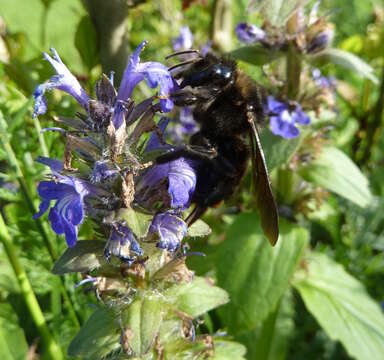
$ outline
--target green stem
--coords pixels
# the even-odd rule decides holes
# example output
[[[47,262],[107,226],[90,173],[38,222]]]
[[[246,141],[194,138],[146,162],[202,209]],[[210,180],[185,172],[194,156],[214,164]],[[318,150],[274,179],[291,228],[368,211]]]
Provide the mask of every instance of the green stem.
[[[297,100],[300,90],[301,63],[300,57],[296,50],[293,40],[289,45],[286,61],[286,82],[287,96],[289,100]],[[296,11],[287,22],[287,34],[293,36],[294,36],[297,31],[299,18],[298,17],[299,11]]]
[[[213,43],[213,47],[220,50],[224,52],[231,50],[232,46],[232,34],[233,28],[232,23],[231,0],[215,0],[212,11],[211,34],[211,38]]]
[[[18,182],[22,193],[32,214],[37,212],[32,200],[27,184],[13,149],[10,143],[8,134],[6,130],[7,125],[0,111],[0,128],[1,142],[5,151],[8,155],[8,162],[16,176]],[[75,311],[71,300],[66,290],[62,279],[60,277],[60,289],[63,296],[64,302],[71,318],[76,328],[80,328],[80,323]],[[51,259],[52,263],[57,259],[57,253],[40,219],[36,219],[37,227],[42,237]]]
[[[125,22],[129,12],[129,2],[126,0],[82,0],[89,14],[96,31],[98,39],[99,51],[99,57],[104,73],[108,74],[111,70],[115,71],[115,82],[119,83],[126,65],[129,53],[129,40]]]
[[[367,131],[365,142],[365,147],[361,158],[358,163],[362,165],[367,163],[371,158],[372,150],[377,143],[378,139],[379,139],[382,128],[382,119],[384,111],[384,65],[382,68],[382,74],[381,79],[380,90],[376,104],[374,108],[373,115],[373,120],[369,125]]]
[[[37,212],[31,197],[24,177],[15,154],[12,147],[10,143],[8,134],[6,130],[7,126],[5,120],[0,113],[0,125],[1,141],[3,145],[5,151],[8,155],[8,162],[12,169],[19,183],[21,190],[29,208],[32,214],[34,214]],[[36,219],[36,222],[38,229],[42,236],[44,242],[53,261],[57,258],[56,251],[47,234],[44,228],[40,219]]]
[[[43,135],[41,132],[41,126],[37,116],[32,119],[36,130],[40,145],[43,155],[43,156],[48,157],[49,157],[49,152]]]
[[[21,292],[25,301],[31,316],[45,345],[47,353],[49,354],[50,359],[62,359],[64,358],[60,347],[56,343],[50,332],[40,307],[24,269],[19,261],[16,250],[14,246],[2,216],[0,215],[0,239],[14,271],[17,279],[20,286]]]

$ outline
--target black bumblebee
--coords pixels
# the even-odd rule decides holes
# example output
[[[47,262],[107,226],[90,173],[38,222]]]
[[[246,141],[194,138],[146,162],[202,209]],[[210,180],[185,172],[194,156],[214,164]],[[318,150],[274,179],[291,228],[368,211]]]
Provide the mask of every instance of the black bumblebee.
[[[200,125],[200,131],[192,136],[189,145],[178,147],[169,152],[164,154],[157,158],[157,163],[163,163],[183,157],[198,161],[196,189],[192,201],[197,205],[185,221],[190,225],[204,213],[206,209],[231,196],[235,191],[246,171],[249,158],[252,158],[254,186],[257,204],[260,214],[262,227],[272,246],[277,242],[279,232],[278,227],[278,213],[276,203],[271,188],[267,169],[256,125],[263,121],[264,115],[261,92],[259,86],[243,72],[237,68],[236,62],[229,58],[216,56],[211,54],[201,58],[198,54],[195,58],[170,68],[171,71],[179,70],[175,77],[181,79],[180,90],[173,94],[172,98],[177,106],[192,106],[194,118]],[[248,144],[247,135],[250,140]]]

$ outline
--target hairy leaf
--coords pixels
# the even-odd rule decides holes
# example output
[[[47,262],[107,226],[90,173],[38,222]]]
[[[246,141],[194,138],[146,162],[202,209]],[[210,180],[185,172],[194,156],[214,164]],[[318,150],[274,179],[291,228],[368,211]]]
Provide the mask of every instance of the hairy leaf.
[[[341,265],[336,263],[324,254],[313,252],[309,256],[307,269],[303,269],[294,282],[294,285],[302,297],[306,306],[331,338],[341,342],[352,357],[363,360],[370,359],[382,359],[384,352],[384,316],[382,310],[369,296],[361,283],[346,272]]]
[[[257,325],[267,317],[270,312],[274,310],[279,300],[288,286],[291,277],[301,257],[302,252],[308,240],[308,232],[304,229],[291,224],[284,223],[280,224],[280,236],[276,246],[272,247],[262,234],[261,227],[256,212],[239,215],[228,230],[226,239],[221,247],[217,262],[217,276],[219,285],[229,292],[231,303],[219,310],[225,323],[233,330],[242,331],[254,329]]]
[[[351,159],[340,150],[334,147],[325,147],[322,151],[318,158],[300,170],[300,174],[308,181],[325,188],[353,202],[364,208],[372,202],[372,195],[369,188],[369,183],[367,179],[361,172],[359,168],[353,163]]]
[[[55,262],[52,271],[55,274],[63,274],[73,272],[86,272],[100,267],[106,264],[104,253],[105,242],[94,240],[87,240],[83,241],[78,241],[74,248],[67,248],[63,255]]]
[[[192,282],[181,285],[176,285],[167,290],[164,294],[171,303],[180,311],[184,312],[193,318],[202,315],[210,310],[215,308],[228,302],[229,300],[227,293],[222,289],[214,285],[207,279],[199,277],[196,277]]]

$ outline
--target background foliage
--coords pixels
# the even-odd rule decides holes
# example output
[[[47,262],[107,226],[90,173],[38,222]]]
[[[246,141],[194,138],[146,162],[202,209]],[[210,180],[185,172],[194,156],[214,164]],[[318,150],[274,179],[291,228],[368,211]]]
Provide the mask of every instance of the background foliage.
[[[367,63],[360,63],[329,52],[326,59],[314,59],[324,72],[337,78],[336,114],[312,114],[312,134],[328,125],[322,152],[312,161],[293,170],[290,166],[297,156],[308,152],[308,137],[303,130],[301,140],[282,140],[265,131],[262,140],[279,204],[283,205],[288,218],[282,220],[281,237],[277,246],[273,249],[263,237],[256,214],[251,212],[240,213],[251,201],[248,176],[244,181],[244,186],[230,202],[207,213],[205,219],[212,229],[211,236],[190,241],[191,250],[206,253],[205,257],[190,257],[187,264],[200,276],[211,276],[230,296],[229,304],[202,315],[198,333],[225,333],[247,347],[247,359],[381,359],[384,352],[384,318],[382,310],[384,299],[384,198],[383,145],[384,9],[379,1],[358,1],[324,0],[321,5],[335,25],[334,47],[355,54]],[[50,358],[44,342],[44,330],[65,354],[70,343],[82,325],[91,326],[87,320],[97,304],[94,293],[75,286],[81,279],[78,275],[55,276],[51,271],[54,262],[66,247],[64,239],[56,237],[45,219],[38,221],[31,220],[38,204],[36,186],[44,174],[45,169],[34,161],[38,155],[59,157],[64,150],[55,133],[40,134],[41,127],[53,126],[52,115],[72,115],[77,105],[67,96],[52,91],[48,115],[37,119],[31,118],[32,96],[35,86],[51,76],[51,70],[40,54],[54,46],[88,91],[92,92],[95,79],[101,74],[99,34],[87,11],[86,3],[79,0],[0,0],[0,129],[2,145],[0,149],[0,211],[6,225],[0,223],[3,245],[0,249],[0,353],[1,359]],[[213,38],[217,47],[224,51],[240,48],[233,30],[238,21],[258,21],[257,15],[246,15],[247,0],[232,3],[228,20],[221,30],[227,35],[223,39],[214,25],[217,18],[213,1],[198,1],[183,11],[181,1],[160,0],[128,6],[123,1],[126,12],[124,40],[127,54],[145,38],[150,42],[143,57],[161,62],[172,49],[171,39],[177,37],[181,25],[189,25],[195,37],[195,44],[200,45]],[[19,285],[8,255],[10,250],[29,279],[45,319],[45,330],[36,326],[24,300],[25,289]],[[93,343],[78,342],[81,331],[69,348],[70,353],[92,358]],[[254,66],[244,50],[234,54],[244,61],[239,64],[253,77],[263,82],[260,69]],[[93,239],[92,223],[86,224],[80,230],[80,239]],[[107,72],[120,66],[104,59],[103,70]],[[99,318],[101,328],[109,328],[108,316],[91,315]],[[96,326],[94,338],[106,347],[109,339],[98,339]],[[141,85],[139,97],[148,96],[148,89]],[[125,66],[126,56],[119,59]]]

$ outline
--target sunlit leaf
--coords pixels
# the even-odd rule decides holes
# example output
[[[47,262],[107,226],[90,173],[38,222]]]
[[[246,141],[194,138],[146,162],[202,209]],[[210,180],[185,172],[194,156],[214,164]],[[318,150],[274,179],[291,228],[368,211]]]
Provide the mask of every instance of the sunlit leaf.
[[[130,334],[128,335],[130,347],[137,356],[146,354],[151,348],[159,331],[163,316],[164,302],[162,301],[162,297],[154,295],[149,295],[143,299],[138,299],[128,306],[126,310],[123,313],[122,325]]]
[[[86,272],[100,267],[101,266],[106,264],[104,253],[105,242],[101,241],[93,240],[88,240],[84,241],[78,241],[75,247],[67,249],[64,253],[55,263],[52,270],[53,274],[63,274],[71,272]]]
[[[289,162],[292,157],[299,147],[301,142],[301,136],[293,139],[285,139],[279,136],[273,135],[269,129],[265,129],[261,134],[261,142],[265,157],[268,169],[270,171],[277,167],[285,164]]]
[[[215,308],[228,302],[229,300],[227,293],[222,289],[214,285],[207,279],[199,277],[196,277],[192,282],[181,285],[176,285],[172,287],[164,294],[167,298],[178,310],[183,312],[194,318],[203,314],[210,310]]]
[[[368,205],[372,202],[372,195],[369,188],[369,183],[367,179],[361,172],[359,168],[353,163],[351,159],[340,150],[333,147],[324,147],[318,158],[300,170],[300,174],[308,181],[313,183],[337,194],[355,203],[360,206],[364,207]]]
[[[216,338],[214,342],[214,354],[213,359],[216,360],[233,360],[231,359],[241,360],[245,359],[246,349],[244,345],[231,341],[225,340],[221,340]]]
[[[192,237],[201,237],[208,236],[211,232],[210,226],[200,219],[199,219],[195,222],[190,226],[189,225],[187,236]]]
[[[292,337],[294,329],[294,324],[293,319],[294,311],[291,292],[287,292],[279,303],[275,310],[271,312],[258,328],[241,335],[238,339],[242,343],[246,345],[248,358],[255,360],[284,360],[286,357],[288,349],[290,337]]]
[[[219,310],[225,323],[232,329],[242,330],[253,329],[273,311],[282,295],[288,286],[291,276],[295,269],[308,239],[308,232],[304,229],[291,224],[284,223],[280,224],[280,236],[276,246],[272,247],[264,237],[259,223],[257,214],[253,213],[239,215],[228,230],[225,241],[222,245],[216,262],[218,284],[229,292],[231,302]]]
[[[361,283],[346,272],[341,265],[336,263],[324,254],[313,252],[308,258],[307,269],[303,269],[294,282],[294,285],[302,297],[306,306],[331,338],[341,342],[351,356],[360,360],[373,359],[381,360],[384,353],[384,316],[382,310],[369,296]]]
[[[373,68],[363,60],[355,55],[349,52],[343,50],[332,48],[328,48],[315,55],[310,58],[311,61],[325,63],[331,62],[349,69],[363,77],[365,77],[369,79],[376,84],[378,83],[378,80],[374,73]]]
[[[253,45],[251,46],[243,46],[232,51],[231,51],[230,55],[234,58],[251,64],[260,66],[268,63],[284,55],[282,53],[276,50],[271,49],[267,49],[260,45]]]

